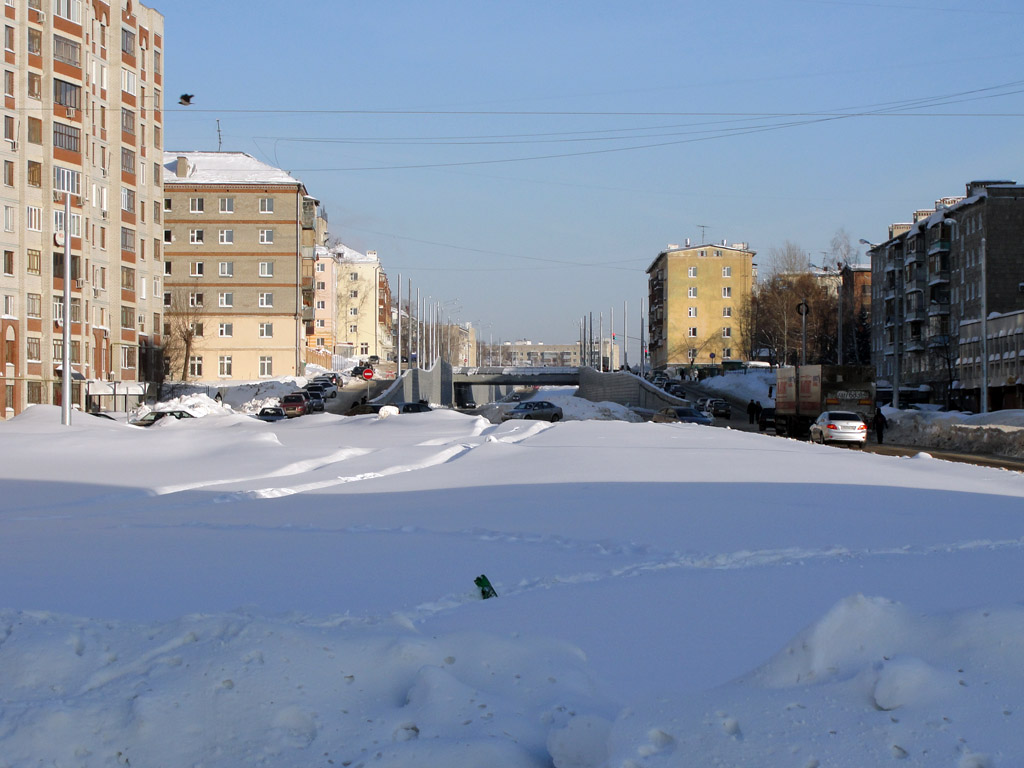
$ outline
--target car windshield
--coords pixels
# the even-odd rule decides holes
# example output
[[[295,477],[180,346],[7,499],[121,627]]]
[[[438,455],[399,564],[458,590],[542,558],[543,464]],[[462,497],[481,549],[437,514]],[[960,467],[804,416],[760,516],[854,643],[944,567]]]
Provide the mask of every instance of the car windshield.
[[[689,408],[677,408],[676,412],[678,416],[698,416],[700,415],[695,409]]]
[[[838,421],[860,421],[860,418],[855,413],[849,412],[830,412],[828,415],[829,420]]]

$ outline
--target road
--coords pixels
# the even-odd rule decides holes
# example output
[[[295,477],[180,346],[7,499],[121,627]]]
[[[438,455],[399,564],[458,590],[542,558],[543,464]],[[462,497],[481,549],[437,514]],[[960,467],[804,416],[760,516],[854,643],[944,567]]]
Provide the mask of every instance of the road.
[[[368,382],[361,379],[351,379],[343,388],[339,389],[338,396],[328,400],[326,410],[331,413],[338,414],[343,414],[350,408],[364,398],[371,400],[385,391],[391,384],[393,380],[385,380],[375,379]]]

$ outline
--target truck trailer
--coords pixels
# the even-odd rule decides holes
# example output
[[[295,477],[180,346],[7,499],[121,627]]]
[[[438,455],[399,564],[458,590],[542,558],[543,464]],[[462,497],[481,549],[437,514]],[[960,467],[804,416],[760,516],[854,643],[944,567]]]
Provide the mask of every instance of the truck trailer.
[[[775,424],[776,434],[802,438],[808,437],[811,423],[824,411],[851,411],[856,413],[868,423],[875,406],[875,386],[873,369],[869,366],[806,365],[781,367],[777,370],[777,381],[775,397]]]

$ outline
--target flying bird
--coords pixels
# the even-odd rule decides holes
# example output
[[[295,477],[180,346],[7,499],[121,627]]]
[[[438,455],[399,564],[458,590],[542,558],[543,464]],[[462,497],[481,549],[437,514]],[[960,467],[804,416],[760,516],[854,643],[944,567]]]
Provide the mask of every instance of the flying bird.
[[[194,98],[194,94],[182,94],[179,99],[179,104],[184,106],[188,106],[192,104],[192,99]]]

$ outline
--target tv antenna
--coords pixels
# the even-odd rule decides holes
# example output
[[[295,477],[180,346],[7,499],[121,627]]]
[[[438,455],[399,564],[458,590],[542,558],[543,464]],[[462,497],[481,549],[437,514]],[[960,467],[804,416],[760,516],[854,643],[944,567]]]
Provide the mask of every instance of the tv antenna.
[[[704,244],[706,242],[705,233],[705,229],[710,228],[709,225],[695,225],[701,229],[701,244]]]
[[[218,152],[222,151],[221,150],[222,144],[222,138],[220,125],[220,121],[218,118],[216,121],[217,126],[218,146]]]

